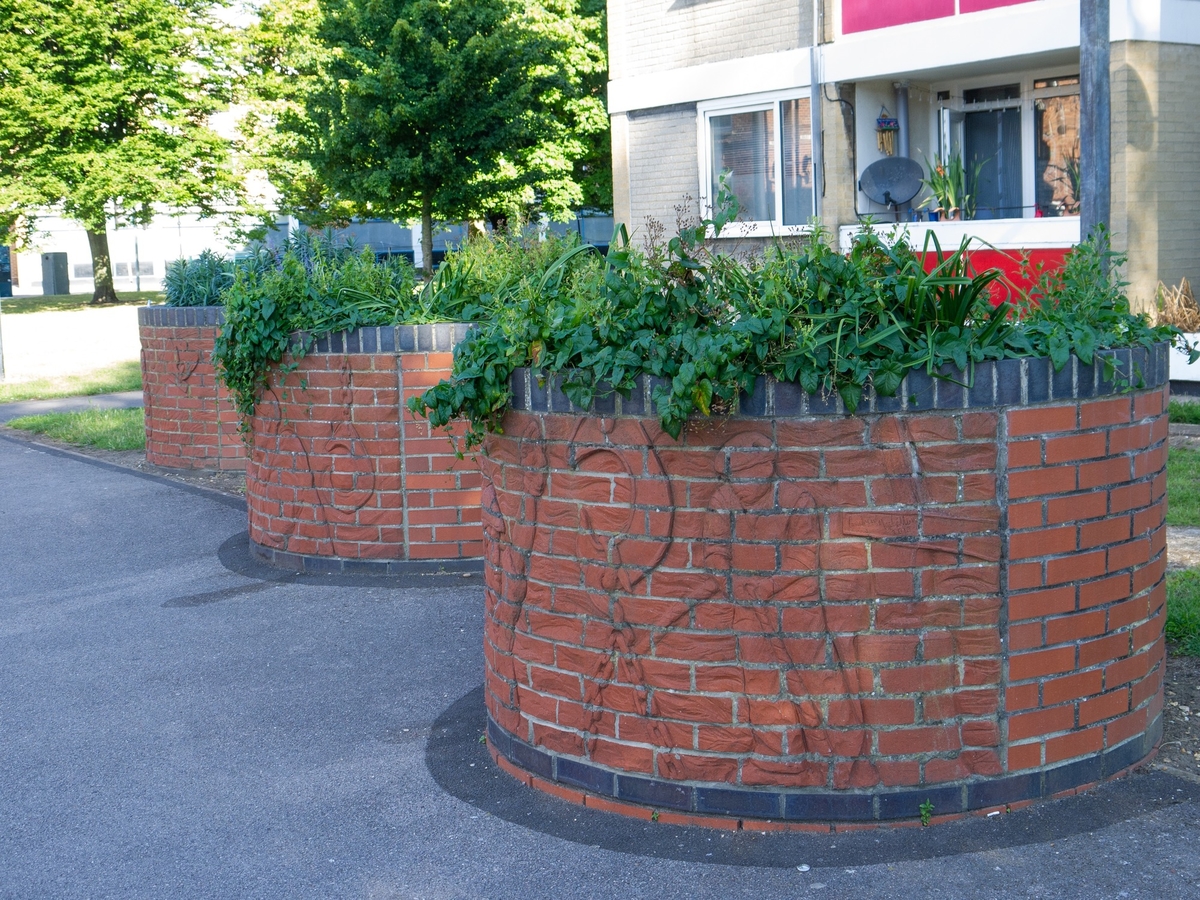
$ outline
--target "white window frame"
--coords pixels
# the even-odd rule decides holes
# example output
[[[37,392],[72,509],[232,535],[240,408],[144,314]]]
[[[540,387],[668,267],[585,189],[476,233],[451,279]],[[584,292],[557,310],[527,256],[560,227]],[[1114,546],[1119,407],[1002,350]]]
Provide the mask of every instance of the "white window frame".
[[[812,98],[810,88],[800,88],[705,101],[697,104],[698,153],[700,196],[700,208],[704,217],[711,217],[714,198],[710,196],[712,183],[712,137],[710,122],[713,116],[726,115],[774,109],[775,218],[771,221],[738,221],[727,227],[721,236],[736,237],[757,237],[802,236],[812,231],[812,225],[783,225],[783,197],[782,102],[799,99],[808,99],[810,104],[809,131],[811,140],[813,135]],[[810,216],[815,215],[816,199],[815,195],[816,179],[814,178],[814,201]],[[813,159],[814,168],[821,163]]]
[[[1079,94],[1081,86],[1075,85],[1035,89],[1034,82],[1078,75],[1080,65],[1076,64],[1047,66],[1024,71],[957,79],[953,81],[935,82],[930,86],[931,96],[936,98],[939,91],[950,91],[950,100],[934,100],[932,146],[940,147],[940,109],[944,106],[960,112],[972,112],[1008,108],[1019,108],[1021,112],[1022,182],[1022,219],[1036,218],[1035,104],[1038,99]],[[967,105],[963,101],[964,92],[973,89],[1005,85],[1020,84],[1019,98]],[[1015,219],[998,219],[988,221],[1011,221]],[[1076,215],[1053,218],[1077,218]]]

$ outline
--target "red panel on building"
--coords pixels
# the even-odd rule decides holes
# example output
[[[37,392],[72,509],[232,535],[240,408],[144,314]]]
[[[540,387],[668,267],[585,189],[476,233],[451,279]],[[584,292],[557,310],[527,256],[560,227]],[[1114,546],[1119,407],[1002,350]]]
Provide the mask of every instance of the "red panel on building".
[[[1010,294],[1013,289],[1020,292],[1028,291],[1036,282],[1041,271],[1054,272],[1062,267],[1070,248],[1050,248],[1030,250],[999,250],[982,248],[970,251],[971,262],[976,272],[982,272],[993,268],[1000,269],[1004,274],[1004,280],[993,288],[992,297],[994,305],[1006,299],[1011,299]],[[923,260],[925,270],[930,272],[937,264],[937,256],[932,252]]]
[[[844,0],[842,29],[845,34],[872,30],[897,25],[946,17],[955,15],[955,0],[893,0],[885,3],[878,0]],[[975,0],[976,4],[988,0]],[[998,0],[997,5],[1005,0]]]
[[[964,13],[968,13],[1031,2],[1033,0],[960,0],[960,12]]]

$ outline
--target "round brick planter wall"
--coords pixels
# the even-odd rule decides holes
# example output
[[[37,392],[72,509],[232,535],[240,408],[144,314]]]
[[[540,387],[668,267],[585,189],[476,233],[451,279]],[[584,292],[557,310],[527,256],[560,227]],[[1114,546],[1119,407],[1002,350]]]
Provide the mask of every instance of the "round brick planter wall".
[[[980,364],[971,389],[912,373],[897,398],[868,398],[857,416],[842,415],[836,398],[804,397],[794,386],[761,381],[734,417],[690,423],[677,443],[648,415],[652,384],[588,412],[575,411],[561,391],[524,371],[514,374],[514,408],[482,459],[486,571],[486,698],[491,751],[537,786],[598,805],[640,804],[685,815],[832,823],[915,819],[926,800],[939,817],[1059,795],[1119,774],[1148,756],[1160,738],[1164,649],[1167,347],[1114,354],[1140,388],[1126,393],[1075,359],[1059,374],[1040,359]]]
[[[160,467],[186,469],[239,470],[245,466],[246,447],[239,433],[239,419],[232,399],[217,378],[212,359],[214,342],[223,320],[222,307],[181,308],[163,307],[143,307],[138,310],[146,437],[147,462]]]
[[[252,551],[268,562],[289,569],[317,572],[349,571],[385,574],[419,569],[424,560],[435,570],[454,560],[478,559],[482,553],[479,467],[470,459],[457,459],[445,432],[432,433],[427,422],[404,409],[405,402],[451,374],[453,346],[466,335],[467,325],[372,327],[320,337],[292,373],[274,372],[252,419],[253,443],[247,469],[246,490]]]

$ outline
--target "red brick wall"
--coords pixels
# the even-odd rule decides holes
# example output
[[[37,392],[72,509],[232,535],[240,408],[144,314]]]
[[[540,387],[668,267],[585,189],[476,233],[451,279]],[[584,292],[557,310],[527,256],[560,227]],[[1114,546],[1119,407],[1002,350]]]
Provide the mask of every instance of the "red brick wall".
[[[152,464],[168,468],[240,470],[245,465],[246,449],[238,429],[239,421],[234,404],[217,377],[212,361],[213,344],[220,325],[220,308],[183,309],[185,308],[139,308],[139,322],[146,436],[146,458]]]
[[[1109,748],[1145,731],[1161,710],[1164,656],[1167,428],[1165,389],[1074,404],[1010,411],[1007,415],[1009,522],[1008,613],[1009,651],[1005,705],[1009,770],[1015,771],[1054,764]]]
[[[1133,394],[1020,409],[954,410],[845,417],[739,418],[689,426],[679,443],[663,434],[654,419],[511,412],[483,461],[486,568],[486,698],[491,719],[511,737],[559,758],[665,781],[841,791],[971,783],[1087,757],[1147,731],[1161,704],[1164,546],[1165,388]]]
[[[258,545],[288,554],[356,560],[421,560],[474,558],[482,555],[479,503],[480,474],[473,459],[457,459],[446,433],[431,434],[428,423],[401,409],[402,401],[451,374],[451,350],[400,351],[380,348],[386,342],[372,341],[373,352],[362,352],[365,342],[330,353],[327,338],[286,377],[276,372],[255,413],[253,448],[247,470],[247,496],[251,539]],[[416,334],[414,326],[402,326],[394,331]],[[393,329],[362,329],[366,332],[393,332]]]

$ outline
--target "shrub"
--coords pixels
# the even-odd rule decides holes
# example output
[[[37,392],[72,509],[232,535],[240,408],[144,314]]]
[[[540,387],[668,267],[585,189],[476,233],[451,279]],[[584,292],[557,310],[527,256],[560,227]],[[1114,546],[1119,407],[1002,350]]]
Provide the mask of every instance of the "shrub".
[[[1117,261],[1101,240],[1077,247],[1061,272],[1043,276],[1031,297],[1019,296],[997,271],[974,271],[967,241],[948,254],[933,239],[918,253],[901,243],[889,245],[866,229],[846,255],[831,249],[818,228],[800,245],[777,243],[753,259],[739,259],[714,251],[708,238],[737,217],[734,201],[710,220],[683,229],[665,245],[636,249],[623,232],[603,260],[574,246],[553,257],[513,260],[497,244],[479,248],[477,274],[495,312],[457,351],[453,378],[410,401],[410,408],[440,427],[459,417],[468,419],[467,447],[478,446],[486,430],[498,430],[510,399],[509,378],[515,368],[527,366],[563,376],[563,389],[575,404],[586,408],[598,391],[628,393],[639,374],[659,377],[652,396],[664,430],[677,437],[689,416],[735,409],[738,392],[749,390],[759,374],[799,384],[808,392],[837,392],[849,412],[855,411],[868,384],[881,396],[893,396],[906,372],[919,366],[939,378],[946,363],[957,367],[969,382],[975,362],[1006,357],[1046,355],[1059,370],[1074,352],[1087,364],[1099,348],[1150,345],[1178,334],[1172,327],[1154,328],[1130,311],[1120,285],[1106,274]],[[991,293],[999,286],[1008,298],[995,305]]]
[[[304,234],[296,236],[280,254],[260,250],[246,261],[239,261],[225,295],[225,323],[217,339],[213,356],[221,378],[233,394],[243,419],[252,415],[270,368],[289,358],[292,366],[308,350],[312,336],[369,326],[475,321],[489,314],[500,295],[507,296],[507,279],[539,270],[546,259],[577,243],[577,237],[540,242],[508,237],[475,240],[448,255],[434,278],[419,289],[413,268],[402,256],[379,260],[368,250],[337,244],[328,236]]]

